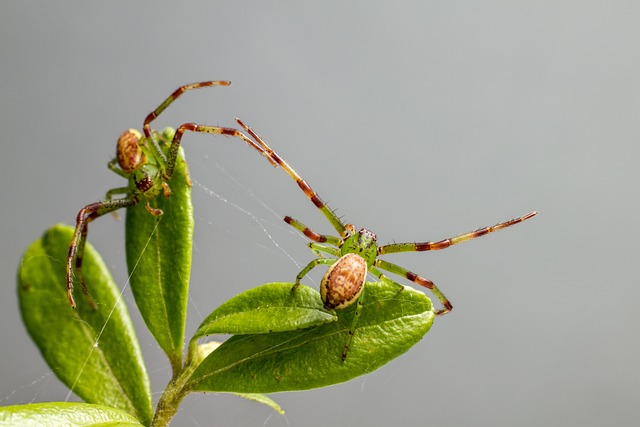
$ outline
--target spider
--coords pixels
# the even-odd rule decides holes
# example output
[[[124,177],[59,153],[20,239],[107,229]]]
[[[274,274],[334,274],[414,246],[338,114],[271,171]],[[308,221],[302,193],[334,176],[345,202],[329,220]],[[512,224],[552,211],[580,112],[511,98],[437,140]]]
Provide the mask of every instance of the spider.
[[[298,287],[303,277],[318,265],[330,265],[321,282],[320,293],[324,306],[328,309],[343,309],[357,302],[355,313],[342,354],[342,361],[346,360],[347,355],[362,309],[362,294],[367,273],[369,272],[383,281],[396,286],[402,291],[403,286],[383,274],[383,270],[405,278],[412,282],[429,289],[440,302],[442,307],[434,313],[439,316],[447,313],[452,310],[452,304],[433,282],[397,265],[381,259],[382,255],[400,252],[414,252],[444,249],[456,244],[479,237],[524,221],[538,214],[535,211],[513,219],[435,242],[397,243],[378,246],[376,234],[364,228],[357,231],[354,225],[343,223],[340,219],[290,165],[263,141],[256,133],[239,119],[235,120],[259,145],[259,150],[274,166],[278,165],[286,171],[310,200],[325,216],[338,234],[338,236],[318,234],[297,220],[289,216],[284,217],[285,222],[303,234],[311,241],[308,245],[317,257],[299,272],[293,286],[293,291]]]
[[[82,275],[82,261],[89,223],[106,214],[146,201],[146,209],[153,216],[163,215],[162,210],[151,207],[149,201],[162,194],[168,198],[171,193],[168,183],[172,177],[178,156],[181,139],[185,131],[225,135],[238,137],[260,152],[264,149],[237,129],[188,123],[179,125],[172,138],[151,129],[150,124],[173,102],[185,92],[189,90],[217,86],[227,86],[232,83],[225,81],[206,81],[181,86],[165,99],[155,110],[148,114],[144,121],[142,135],[137,129],[128,129],[121,134],[117,142],[116,157],[108,163],[109,169],[128,180],[128,186],[113,188],[106,193],[106,200],[89,204],[81,209],[77,215],[76,226],[69,249],[66,270],[66,278],[68,297],[71,307],[75,308],[76,304],[73,297],[73,266],[83,291],[92,307],[96,308],[95,302],[89,293]],[[113,199],[116,194],[125,194],[122,198]]]

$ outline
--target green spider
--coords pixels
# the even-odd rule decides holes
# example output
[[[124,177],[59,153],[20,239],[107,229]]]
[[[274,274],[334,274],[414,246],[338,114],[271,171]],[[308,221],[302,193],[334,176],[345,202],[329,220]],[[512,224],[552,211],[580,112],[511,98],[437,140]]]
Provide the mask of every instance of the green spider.
[[[431,280],[426,279],[402,267],[379,258],[382,255],[393,253],[440,250],[522,222],[536,215],[535,211],[513,219],[435,242],[405,243],[396,243],[380,246],[376,242],[376,234],[362,227],[358,232],[352,224],[345,224],[338,217],[294,170],[250,128],[237,118],[239,124],[259,145],[259,150],[274,165],[279,165],[290,175],[309,199],[326,217],[339,236],[317,234],[302,223],[288,216],[284,217],[285,222],[306,236],[311,241],[308,246],[318,258],[311,261],[297,276],[293,289],[298,287],[303,277],[318,265],[331,265],[321,281],[320,294],[325,307],[329,309],[343,309],[357,302],[355,313],[342,354],[342,360],[345,361],[362,309],[362,294],[366,277],[368,271],[383,281],[403,289],[403,285],[399,284],[383,274],[382,270],[401,276],[421,286],[428,288],[438,299],[443,307],[434,313],[441,316],[452,310],[452,304]]]
[[[66,270],[66,278],[68,297],[71,306],[75,308],[76,304],[73,297],[73,266],[83,291],[93,308],[97,307],[89,293],[82,275],[82,261],[89,223],[106,214],[146,201],[145,207],[151,215],[158,216],[164,213],[160,210],[150,206],[149,201],[162,194],[168,198],[171,193],[168,183],[172,177],[178,155],[181,139],[185,131],[225,135],[239,137],[261,153],[263,149],[240,131],[232,128],[199,125],[194,123],[185,123],[178,127],[174,132],[170,130],[160,133],[151,129],[150,124],[173,102],[186,91],[199,88],[231,85],[229,81],[207,81],[180,86],[145,118],[143,126],[143,135],[135,129],[129,129],[123,132],[117,142],[116,157],[107,164],[111,170],[129,181],[127,186],[111,189],[106,194],[106,200],[92,203],[82,208],[77,215],[76,227],[69,249]],[[116,194],[125,194],[123,198],[113,199]],[[172,138],[167,136],[173,132]]]

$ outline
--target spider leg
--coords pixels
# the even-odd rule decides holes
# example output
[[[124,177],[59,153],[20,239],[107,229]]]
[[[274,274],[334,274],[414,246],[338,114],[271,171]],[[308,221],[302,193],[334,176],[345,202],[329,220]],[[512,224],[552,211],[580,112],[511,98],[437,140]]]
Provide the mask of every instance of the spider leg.
[[[150,138],[152,134],[150,123],[158,117],[166,108],[186,91],[205,87],[220,86],[228,86],[232,83],[228,81],[204,81],[206,82],[201,82],[184,85],[177,89],[158,106],[155,110],[148,114],[144,121],[143,130],[146,137]]]
[[[439,300],[443,307],[434,313],[437,315],[442,315],[447,313],[452,310],[452,305],[446,297],[433,282],[418,275],[404,268],[381,259],[376,259],[374,265],[379,268],[406,278],[411,281],[430,290]],[[385,276],[378,270],[373,267],[368,270],[385,282],[398,284]]]
[[[113,195],[116,194],[125,194],[129,193],[130,189],[129,187],[118,187],[120,188],[116,188],[109,190],[106,194],[106,200],[109,201],[113,199]],[[114,219],[119,220],[120,218],[117,212],[115,211],[111,211],[112,215]]]
[[[163,176],[164,181],[170,180],[174,170],[182,137],[185,131],[224,135],[237,137],[245,141],[250,146],[265,155],[263,148],[257,143],[240,131],[236,129],[225,127],[209,126],[201,125],[194,123],[185,123],[177,128],[166,157],[166,164]],[[155,143],[154,139],[150,140]]]
[[[439,250],[444,249],[456,244],[482,236],[499,230],[519,223],[535,216],[538,212],[534,211],[525,215],[488,227],[479,228],[473,231],[439,241],[435,242],[403,243],[397,243],[379,246],[377,250],[378,255],[401,252],[411,252],[418,251]]]
[[[108,163],[108,168],[112,171],[124,178],[128,180],[129,174],[123,170],[118,165],[118,161],[117,157],[116,157]]]
[[[404,287],[403,285],[393,280],[389,277],[385,275],[378,269],[372,266],[368,270],[369,272],[381,280],[388,284],[394,285],[395,286],[399,288],[399,291],[403,291]]]
[[[261,137],[239,119],[235,119],[238,123],[261,147],[258,151],[267,157],[272,164],[280,166],[291,177],[310,200],[326,217],[338,233],[340,237],[346,237],[347,233],[345,230],[345,226],[339,218],[325,203],[319,196],[297,173],[291,166],[270,147],[266,143]]]
[[[106,200],[109,201],[113,199],[113,195],[118,194],[126,194],[130,192],[130,188],[128,187],[118,187],[120,188],[115,188],[108,191],[107,190],[106,196]]]
[[[328,243],[332,245],[340,247],[343,243],[342,239],[333,236],[317,234],[305,225],[291,217],[285,215],[284,221],[299,231],[312,241],[318,243]]]
[[[295,283],[291,290],[295,290],[300,285],[300,281],[314,268],[318,265],[322,264],[326,265],[330,265],[335,263],[337,259],[329,258],[317,258],[313,260],[297,275]]]
[[[66,270],[66,276],[68,297],[72,308],[76,307],[73,295],[73,269],[75,261],[75,269],[82,289],[93,308],[96,308],[95,302],[89,293],[81,272],[84,250],[86,240],[88,231],[88,224],[97,218],[101,216],[122,208],[135,205],[138,201],[137,198],[124,198],[122,199],[110,200],[93,203],[86,206],[78,212],[76,226],[70,246],[68,254]]]
[[[342,352],[342,359],[343,363],[346,360],[349,349],[354,335],[357,327],[357,324],[361,315],[364,303],[365,288],[364,287],[356,303],[356,308],[354,312],[354,316],[348,332],[348,337]]]
[[[314,253],[317,257],[323,257],[322,253],[330,254],[338,258],[342,256],[340,249],[333,247],[320,244],[311,242],[307,245]]]

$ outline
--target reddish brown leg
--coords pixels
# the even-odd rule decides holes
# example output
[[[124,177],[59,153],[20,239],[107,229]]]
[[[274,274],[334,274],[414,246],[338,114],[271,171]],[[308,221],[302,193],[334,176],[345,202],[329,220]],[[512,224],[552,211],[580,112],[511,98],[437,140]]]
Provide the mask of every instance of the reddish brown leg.
[[[456,244],[479,237],[522,222],[535,216],[538,212],[534,211],[525,215],[488,227],[484,227],[467,233],[435,242],[405,243],[400,243],[390,244],[378,247],[378,255],[401,252],[411,252],[418,251],[439,250],[444,249]]]
[[[82,264],[85,244],[88,232],[88,224],[97,218],[101,216],[122,208],[135,205],[138,201],[133,198],[126,198],[122,199],[110,200],[90,204],[81,209],[77,216],[76,226],[70,246],[68,254],[67,265],[67,273],[66,277],[68,297],[72,309],[76,307],[75,301],[73,297],[73,269],[75,261],[75,270],[82,289],[93,308],[97,308],[95,302],[89,293],[82,275]]]
[[[158,117],[166,108],[186,91],[205,87],[220,86],[228,86],[232,83],[228,81],[204,81],[206,82],[201,82],[184,85],[178,88],[157,107],[153,112],[149,113],[144,122],[143,130],[146,137],[150,138],[152,134],[150,123]]]
[[[411,281],[430,290],[438,299],[442,305],[441,309],[435,312],[436,315],[442,315],[447,313],[453,309],[452,305],[447,298],[432,281],[424,278],[408,270],[397,265],[377,258],[374,263],[375,267],[371,267],[369,271],[382,280],[389,283],[395,284],[403,288],[402,286],[381,273],[378,269],[382,269],[406,278]]]

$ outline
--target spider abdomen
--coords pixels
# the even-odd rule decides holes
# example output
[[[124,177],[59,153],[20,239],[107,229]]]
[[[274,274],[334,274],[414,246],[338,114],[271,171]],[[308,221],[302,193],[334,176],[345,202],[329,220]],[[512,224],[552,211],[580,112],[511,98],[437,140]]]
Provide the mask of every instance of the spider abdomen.
[[[139,144],[142,135],[136,129],[129,129],[122,133],[118,140],[116,154],[118,163],[124,172],[133,172],[148,161],[146,156]]]
[[[340,309],[348,307],[358,299],[362,291],[365,281],[367,273],[367,264],[364,258],[354,253],[350,253],[343,256],[334,263],[323,277],[320,288],[321,297],[325,307],[329,309]]]

